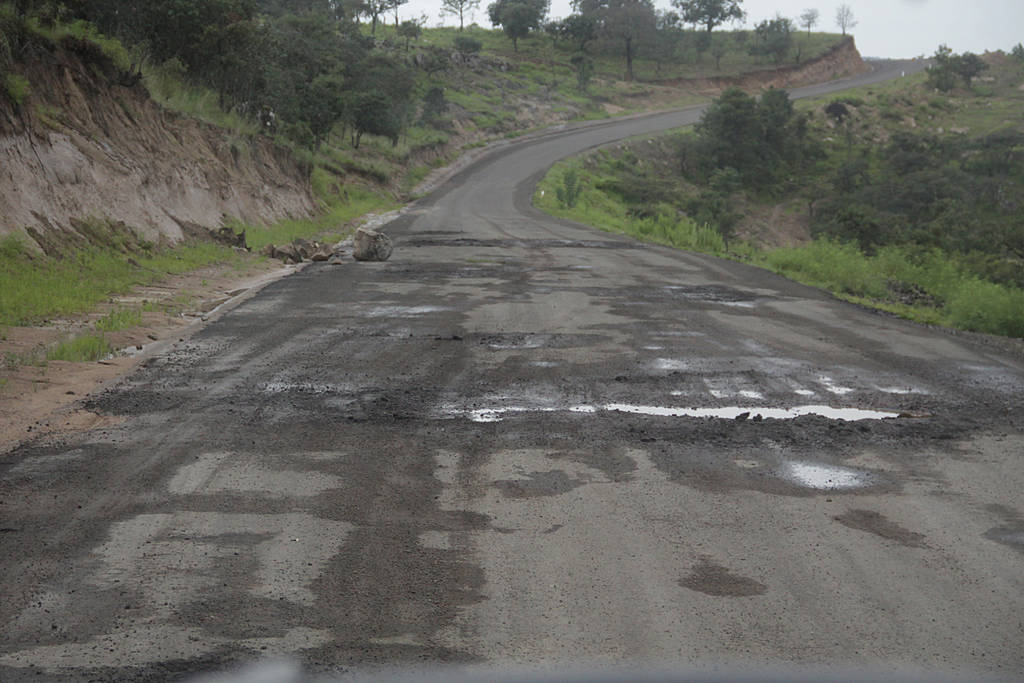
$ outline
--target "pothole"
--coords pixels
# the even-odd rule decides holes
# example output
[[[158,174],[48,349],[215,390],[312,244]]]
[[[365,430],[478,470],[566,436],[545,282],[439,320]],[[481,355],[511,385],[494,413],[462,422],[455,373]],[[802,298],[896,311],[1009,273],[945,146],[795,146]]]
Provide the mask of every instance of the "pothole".
[[[605,410],[635,414],[669,417],[685,417],[735,419],[793,419],[807,415],[815,415],[837,420],[852,421],[889,419],[898,418],[900,414],[893,412],[848,408],[837,408],[821,405],[808,405],[789,408],[774,408],[734,406],[714,408],[690,408],[640,405],[615,403],[603,406]]]
[[[870,483],[870,476],[864,472],[849,468],[831,465],[801,462],[786,462],[782,469],[782,475],[797,484],[809,488],[820,490],[846,490],[865,487]]]
[[[639,405],[620,403],[612,403],[598,406],[588,404],[568,405],[543,405],[515,404],[463,409],[448,407],[442,410],[445,417],[465,417],[475,422],[498,422],[513,414],[562,412],[582,414],[593,414],[603,411],[662,417],[712,418],[735,420],[792,419],[808,415],[822,416],[830,419],[848,421],[894,419],[900,417],[900,413],[848,408],[833,408],[829,406],[799,406],[792,408],[756,408],[736,406],[716,408],[691,408]]]
[[[585,405],[567,407],[510,406],[493,408],[476,409],[464,411],[452,411],[458,415],[462,415],[475,422],[499,422],[509,414],[534,412],[548,413],[553,412],[563,412],[588,414],[596,412],[596,407]]]

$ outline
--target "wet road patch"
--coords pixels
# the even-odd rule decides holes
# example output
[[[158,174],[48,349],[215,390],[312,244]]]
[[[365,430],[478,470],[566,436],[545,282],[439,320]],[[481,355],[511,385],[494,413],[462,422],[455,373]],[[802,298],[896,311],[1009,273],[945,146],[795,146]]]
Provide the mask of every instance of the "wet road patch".
[[[786,462],[781,469],[781,476],[800,486],[813,489],[830,491],[858,489],[868,486],[871,482],[871,475],[866,472],[846,467],[824,464],[801,462]]]
[[[698,592],[717,597],[747,597],[761,595],[767,592],[767,586],[751,578],[737,574],[705,557],[701,562],[694,566],[690,574],[678,582],[683,587]]]
[[[834,520],[852,529],[869,532],[887,540],[895,541],[907,547],[926,548],[925,536],[919,533],[913,532],[890,520],[878,512],[864,509],[851,509],[841,515],[833,517]]]
[[[849,421],[889,419],[898,418],[900,414],[893,412],[847,408],[836,408],[818,405],[798,406],[791,408],[770,408],[737,406],[714,408],[694,408],[640,405],[615,403],[604,406],[604,410],[625,413],[669,417],[684,417],[753,420],[773,418],[789,420],[808,415],[816,415],[835,420]]]

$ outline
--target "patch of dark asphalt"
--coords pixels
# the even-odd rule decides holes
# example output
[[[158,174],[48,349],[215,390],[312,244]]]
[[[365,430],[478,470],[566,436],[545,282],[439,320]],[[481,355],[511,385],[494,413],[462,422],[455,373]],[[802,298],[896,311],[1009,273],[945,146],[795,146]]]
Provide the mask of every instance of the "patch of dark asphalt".
[[[833,517],[834,520],[850,528],[874,534],[884,539],[894,541],[907,547],[924,548],[928,547],[923,534],[913,532],[890,520],[878,512],[864,509],[851,509],[844,513]]]
[[[638,301],[664,303],[684,301],[698,301],[732,303],[752,302],[760,296],[731,287],[714,285],[679,285],[666,284],[662,285],[624,287],[620,288],[585,287],[576,289],[599,298],[623,302],[633,302]]]
[[[1004,524],[993,527],[984,534],[985,538],[1008,546],[1020,552],[1024,552],[1024,516],[1017,510],[1008,506],[999,504],[990,504],[985,509],[1004,519]]]
[[[552,470],[544,472],[535,471],[527,474],[525,479],[505,480],[499,480],[492,483],[494,487],[500,490],[507,498],[527,498],[553,496],[563,494],[587,483],[583,480],[570,478],[563,470]]]
[[[698,592],[717,597],[747,597],[761,595],[767,592],[767,586],[751,578],[736,574],[706,557],[693,567],[689,575],[679,580],[679,586]]]
[[[1024,524],[1019,525],[994,527],[988,530],[984,535],[985,538],[1011,547],[1020,552],[1024,553]]]

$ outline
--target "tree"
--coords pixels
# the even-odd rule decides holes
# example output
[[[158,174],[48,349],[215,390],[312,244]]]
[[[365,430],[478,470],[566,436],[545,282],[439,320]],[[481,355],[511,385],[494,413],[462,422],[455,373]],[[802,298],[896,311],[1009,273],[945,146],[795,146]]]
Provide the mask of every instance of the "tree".
[[[383,55],[372,55],[358,64],[350,75],[352,83],[347,96],[348,121],[352,128],[352,144],[357,148],[363,135],[367,133],[387,137],[395,146],[405,127],[414,114],[412,95],[416,81],[411,72],[401,64]]]
[[[789,51],[792,45],[793,24],[791,20],[777,15],[774,19],[761,21],[754,29],[755,43],[749,47],[749,52],[754,55],[771,56],[777,64],[781,62]]]
[[[422,28],[419,23],[415,21],[408,20],[402,22],[397,29],[397,35],[405,39],[405,50],[408,51],[410,41],[418,38],[422,33]]]
[[[728,52],[728,44],[723,36],[720,35],[714,39],[711,46],[711,54],[716,63],[716,70],[720,70],[720,64],[721,60]]]
[[[695,128],[697,140],[684,146],[684,154],[698,158],[696,166],[705,179],[712,178],[716,171],[732,169],[745,184],[757,187],[770,187],[784,170],[814,157],[813,147],[806,140],[806,118],[796,113],[787,93],[783,90],[768,90],[759,101],[738,88],[728,89],[710,105]],[[684,164],[689,166],[691,159],[684,159]]]
[[[492,25],[496,26],[500,25],[507,36],[513,41],[514,51],[518,52],[518,40],[528,35],[530,31],[539,29],[549,9],[549,0],[498,0],[488,6],[488,14]]]
[[[594,21],[599,35],[608,40],[621,42],[626,63],[626,78],[630,81],[634,80],[633,61],[639,43],[650,38],[656,31],[656,14],[651,0],[577,0],[575,7],[582,15],[591,17]]]
[[[398,9],[401,5],[406,4],[410,1],[408,0],[388,0],[389,7],[394,13],[395,26],[397,30],[399,27],[399,16]]]
[[[928,82],[930,86],[942,92],[947,92],[955,87],[955,79],[956,75],[953,69],[953,51],[945,44],[940,44],[932,58],[932,63],[928,68]]]
[[[597,25],[594,17],[575,13],[559,21],[550,22],[547,26],[549,31],[558,39],[563,39],[573,41],[578,52],[585,52],[587,43],[593,41],[597,35]]]
[[[463,31],[465,15],[471,12],[479,7],[480,0],[442,0],[441,11],[442,14],[448,14],[458,16],[460,22],[459,31]]]
[[[593,61],[584,53],[580,52],[573,56],[569,61],[576,70],[577,76],[577,87],[581,93],[585,93],[592,77],[594,68]]]
[[[819,11],[813,7],[804,11],[800,16],[800,25],[807,27],[808,34],[810,36],[811,28],[817,24],[819,19]]]
[[[717,26],[731,20],[742,20],[745,16],[745,12],[741,9],[742,0],[672,0],[672,4],[679,9],[685,22],[704,26],[709,33]]]
[[[336,123],[342,119],[345,113],[344,86],[344,79],[339,73],[334,73],[317,76],[312,82],[306,93],[304,111],[310,130],[314,136],[314,145],[317,150]]]
[[[932,63],[928,69],[928,84],[942,92],[947,92],[954,88],[958,77],[963,79],[965,87],[970,87],[972,79],[989,67],[982,59],[973,53],[967,52],[960,55],[955,54],[947,45],[941,44],[932,58]]]
[[[848,30],[852,30],[858,23],[855,19],[852,10],[849,5],[843,3],[837,8],[836,15],[836,23],[841,29],[844,36],[846,35]]]
[[[958,56],[954,61],[954,70],[964,81],[966,87],[970,87],[974,77],[978,76],[980,73],[988,68],[988,64],[977,55],[969,52],[965,52]]]
[[[386,14],[388,10],[392,8],[392,0],[364,0],[362,6],[362,14],[371,19],[371,35],[375,35],[376,26],[380,17]]]

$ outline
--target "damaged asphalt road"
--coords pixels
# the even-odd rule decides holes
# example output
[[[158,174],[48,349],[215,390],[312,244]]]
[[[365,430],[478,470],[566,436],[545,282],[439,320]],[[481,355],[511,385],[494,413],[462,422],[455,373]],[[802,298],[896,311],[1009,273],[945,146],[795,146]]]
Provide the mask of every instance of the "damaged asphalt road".
[[[1016,677],[1024,673],[1024,438],[1021,346],[934,330],[861,309],[745,265],[633,242],[547,217],[528,206],[534,179],[555,159],[611,139],[695,117],[692,112],[604,125],[506,148],[457,176],[386,229],[397,243],[391,262],[312,267],[280,281],[90,401],[89,408],[124,419],[117,425],[60,441],[32,443],[0,458],[2,572],[0,680],[165,679],[269,656],[294,655],[309,671],[335,673],[433,665],[555,667],[621,663],[743,670],[807,665]]]

